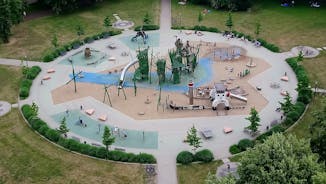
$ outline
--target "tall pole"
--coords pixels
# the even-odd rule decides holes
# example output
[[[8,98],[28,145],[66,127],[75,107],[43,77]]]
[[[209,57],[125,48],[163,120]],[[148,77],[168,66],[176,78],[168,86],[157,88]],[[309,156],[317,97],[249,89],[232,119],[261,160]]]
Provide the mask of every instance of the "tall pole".
[[[73,76],[74,86],[75,94],[77,92],[76,85],[76,79],[75,72],[73,64],[73,62],[72,58],[68,58],[69,62],[71,63]]]
[[[189,105],[193,105],[193,98],[194,100],[193,93],[193,88],[194,84],[191,80],[188,84],[189,92]]]

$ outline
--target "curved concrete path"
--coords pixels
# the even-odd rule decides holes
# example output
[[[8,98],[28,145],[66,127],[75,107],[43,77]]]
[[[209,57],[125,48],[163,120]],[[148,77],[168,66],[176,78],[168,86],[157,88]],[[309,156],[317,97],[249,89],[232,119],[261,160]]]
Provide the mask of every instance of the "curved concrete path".
[[[143,120],[135,120],[116,110],[98,101],[91,97],[87,97],[55,105],[52,100],[51,94],[51,90],[63,85],[70,79],[67,74],[71,73],[71,67],[68,65],[58,65],[58,62],[64,58],[60,57],[50,63],[28,62],[28,66],[37,65],[41,65],[42,71],[35,80],[31,89],[30,97],[20,102],[20,104],[31,103],[35,101],[40,107],[39,113],[41,118],[48,122],[51,127],[56,128],[58,125],[50,116],[59,112],[63,112],[67,109],[79,109],[81,103],[85,109],[89,107],[96,107],[96,113],[101,114],[105,113],[110,114],[110,122],[114,122],[118,127],[139,130],[159,131],[159,146],[157,150],[147,150],[130,148],[126,148],[127,151],[136,153],[143,152],[154,154],[158,162],[158,174],[157,179],[159,184],[173,184],[177,183],[176,163],[175,164],[176,155],[183,150],[190,150],[189,145],[182,143],[188,129],[194,124],[198,129],[205,128],[213,129],[214,139],[203,142],[203,148],[208,148],[213,151],[215,158],[220,159],[230,156],[228,150],[230,145],[236,143],[241,139],[250,137],[243,132],[243,128],[248,125],[243,115],[193,118],[173,119]],[[256,48],[252,44],[243,42],[237,39],[232,39],[228,40],[219,34],[204,32],[204,36],[200,37],[195,35],[186,35],[175,30],[170,30],[171,22],[171,4],[170,0],[162,0],[160,30],[155,32],[160,32],[160,46],[157,48],[153,48],[155,54],[163,55],[167,53],[169,49],[174,47],[174,43],[176,36],[184,40],[215,42],[221,42],[246,48],[247,55],[262,58],[273,67],[253,77],[249,82],[253,87],[257,86],[261,86],[263,90],[260,93],[269,101],[267,105],[259,114],[261,118],[262,125],[259,129],[263,132],[266,126],[273,120],[280,117],[279,113],[274,111],[279,105],[278,101],[284,100],[277,90],[272,90],[269,85],[286,72],[290,79],[289,83],[281,83],[281,88],[288,91],[295,100],[298,94],[295,89],[297,84],[295,75],[284,59],[295,56],[290,52],[280,53],[273,53],[264,48]],[[107,69],[126,64],[129,62],[129,57],[121,57],[121,50],[129,50],[129,48],[119,41],[120,37],[128,35],[134,35],[134,31],[126,31],[121,35],[111,37],[109,41],[115,43],[119,49],[114,50],[110,50],[110,55],[116,57],[118,62],[104,62],[96,67],[89,67],[75,66],[76,70],[81,70],[91,72],[101,72],[103,68]],[[100,40],[88,45],[94,48],[108,52],[107,46],[108,40]],[[56,72],[51,75],[52,79],[40,85],[41,79],[49,68],[55,68]],[[21,61],[9,59],[0,59],[0,64],[21,66]],[[235,130],[232,134],[224,135],[222,130],[225,125],[231,127]],[[93,142],[97,142],[83,137],[82,141]],[[69,136],[81,137],[70,132]],[[137,54],[133,50],[131,55]],[[70,54],[77,51],[73,51],[67,54]]]

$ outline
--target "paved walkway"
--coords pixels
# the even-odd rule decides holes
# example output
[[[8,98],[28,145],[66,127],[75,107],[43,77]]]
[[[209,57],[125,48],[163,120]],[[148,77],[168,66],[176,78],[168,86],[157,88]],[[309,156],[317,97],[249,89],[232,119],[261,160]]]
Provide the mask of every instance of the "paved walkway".
[[[82,103],[85,109],[90,108],[96,108],[96,112],[95,117],[102,113],[110,114],[110,122],[114,122],[118,127],[139,130],[159,131],[159,145],[157,150],[149,150],[126,148],[127,151],[136,153],[143,152],[154,154],[158,162],[158,175],[157,179],[159,184],[177,184],[176,161],[176,157],[179,152],[183,150],[190,150],[189,145],[182,143],[188,129],[194,124],[198,129],[207,128],[213,130],[214,137],[209,141],[203,141],[203,148],[210,148],[213,152],[216,159],[225,158],[231,155],[228,151],[230,145],[236,143],[241,139],[251,137],[243,132],[243,128],[249,123],[244,120],[244,115],[193,118],[175,119],[141,120],[135,120],[116,110],[90,97],[74,100],[60,104],[53,104],[51,93],[52,90],[63,85],[70,79],[67,74],[71,73],[71,67],[68,65],[57,64],[64,58],[68,57],[72,53],[68,53],[65,57],[61,57],[50,63],[28,62],[29,66],[36,65],[40,65],[42,69],[41,73],[34,81],[29,98],[20,102],[20,105],[27,103],[31,104],[34,100],[40,107],[39,113],[41,118],[48,122],[51,127],[56,128],[58,125],[50,116],[68,109],[78,109]],[[256,48],[252,44],[243,42],[238,39],[232,39],[228,40],[219,34],[204,32],[204,36],[191,35],[187,35],[175,30],[171,30],[171,7],[170,0],[162,0],[161,13],[160,30],[155,32],[160,32],[160,46],[154,49],[154,55],[164,56],[169,49],[174,47],[175,38],[178,37],[184,40],[214,42],[225,43],[242,47],[246,49],[248,56],[262,58],[271,65],[271,68],[253,77],[249,82],[253,87],[260,86],[263,90],[260,92],[269,102],[266,106],[259,114],[261,118],[261,132],[265,131],[265,127],[272,121],[281,116],[275,110],[279,105],[278,101],[282,101],[283,99],[278,90],[272,90],[269,85],[277,80],[286,72],[290,80],[288,83],[281,83],[281,88],[288,91],[295,100],[298,94],[295,89],[297,84],[296,76],[292,70],[284,60],[294,55],[290,52],[280,53],[273,53],[264,48]],[[123,36],[134,35],[134,31],[126,31],[121,35],[114,36],[108,39],[96,41],[87,45],[107,53],[111,56],[114,56],[118,62],[104,62],[95,67],[89,67],[75,66],[75,69],[90,72],[99,72],[103,70],[127,64],[130,58],[121,56],[121,51],[131,50],[118,39]],[[43,85],[40,84],[41,79],[49,68],[53,68],[57,71],[51,75],[51,80],[45,81]],[[0,59],[0,64],[21,66],[21,61],[9,59]],[[234,131],[233,133],[226,135],[222,132],[224,126],[232,127]],[[115,44],[118,49],[108,51],[107,46],[108,42]],[[96,141],[81,137],[82,141],[86,141],[89,143],[96,143]],[[70,132],[69,136],[82,137]],[[130,51],[133,56],[137,55],[134,51]]]

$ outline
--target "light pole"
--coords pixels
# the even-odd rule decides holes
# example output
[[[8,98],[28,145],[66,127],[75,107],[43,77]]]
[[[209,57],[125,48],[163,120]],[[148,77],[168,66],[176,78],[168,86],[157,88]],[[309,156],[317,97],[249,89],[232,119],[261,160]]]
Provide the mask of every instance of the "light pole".
[[[76,85],[76,79],[75,72],[73,64],[73,61],[71,57],[69,57],[68,60],[71,64],[72,68],[73,78],[74,83],[74,87],[75,93],[77,92]]]

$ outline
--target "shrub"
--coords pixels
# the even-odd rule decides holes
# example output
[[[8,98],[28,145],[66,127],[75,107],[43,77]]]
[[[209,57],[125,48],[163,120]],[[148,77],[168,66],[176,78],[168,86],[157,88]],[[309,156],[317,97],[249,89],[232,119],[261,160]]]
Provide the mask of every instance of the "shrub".
[[[283,122],[283,124],[287,126],[291,126],[294,122],[291,118],[286,118]]]
[[[85,43],[90,43],[94,41],[95,40],[91,37],[88,37],[84,38],[84,40]]]
[[[52,141],[53,142],[58,142],[58,141],[60,137],[60,133],[58,131],[51,129],[50,129],[45,133],[45,137]]]
[[[61,146],[68,149],[69,148],[69,144],[68,139],[66,139],[60,136],[60,137],[57,143]]]
[[[87,144],[80,144],[79,148],[79,152],[86,155],[90,155],[91,149],[92,151],[92,146],[91,146]]]
[[[300,116],[300,114],[294,110],[292,111],[290,111],[287,115],[287,120],[289,118],[290,119],[294,122],[298,120]]]
[[[136,155],[137,162],[141,163],[145,163],[150,164],[156,163],[156,160],[154,156],[150,154],[144,153],[138,153],[140,154]]]
[[[91,156],[96,157],[96,155],[98,148],[94,146],[91,146],[88,152],[88,155]]]
[[[232,154],[236,154],[241,152],[241,151],[237,144],[233,144],[235,145],[231,145],[229,149],[229,152]]]
[[[121,30],[111,30],[113,31],[109,31],[109,35],[111,36],[118,35],[122,33]]]
[[[146,31],[153,30],[158,30],[159,28],[159,26],[158,25],[148,24],[146,25],[141,26],[137,26],[133,29],[136,31],[140,31],[141,27],[142,29],[142,30]]]
[[[137,156],[133,153],[126,153],[128,158],[127,162],[137,162]]]
[[[23,99],[29,96],[29,88],[25,87],[21,87],[20,90],[19,96]]]
[[[42,120],[38,118],[36,118],[32,120],[31,119],[30,123],[33,129],[37,131],[41,128],[39,127],[46,125],[46,123]],[[42,135],[44,135],[43,133]]]
[[[295,103],[293,107],[296,112],[301,115],[304,111],[305,109],[305,104],[302,102],[299,101]]]
[[[244,139],[240,140],[238,144],[238,148],[242,151],[244,151],[248,148],[252,148],[254,145],[253,141],[252,141],[248,139]]]
[[[82,145],[84,145],[79,142],[73,139],[68,139],[68,149],[72,151],[80,152],[81,146]]]
[[[107,154],[107,150],[103,147],[101,147],[97,149],[96,153],[96,157],[105,159]]]
[[[50,62],[54,60],[55,58],[53,54],[51,53],[48,54],[43,57],[43,62]]]
[[[206,163],[211,162],[214,158],[213,154],[210,150],[206,149],[199,151],[194,155],[195,160],[198,161],[204,162]]]
[[[285,128],[280,124],[278,125],[277,125],[272,128],[268,131],[260,135],[256,138],[256,140],[261,141],[267,140],[265,139],[274,133],[278,133],[286,131],[285,130]],[[291,119],[290,121],[292,121]]]
[[[124,155],[124,152],[115,150],[111,151],[110,151],[108,155],[108,158],[109,160],[120,161],[120,160],[122,156],[123,153]]]
[[[23,116],[27,119],[29,119],[33,114],[33,112],[31,106],[27,104],[26,104],[21,107],[21,108]]]
[[[26,76],[26,78],[31,80],[35,79],[37,75],[41,72],[41,68],[38,66],[34,66],[32,67],[27,69]]]
[[[177,163],[186,164],[188,164],[194,161],[194,156],[191,152],[187,151],[183,151],[178,154],[176,159]]]
[[[41,135],[45,136],[46,132],[50,129],[45,123],[45,125],[41,125],[38,130],[38,131]]]

